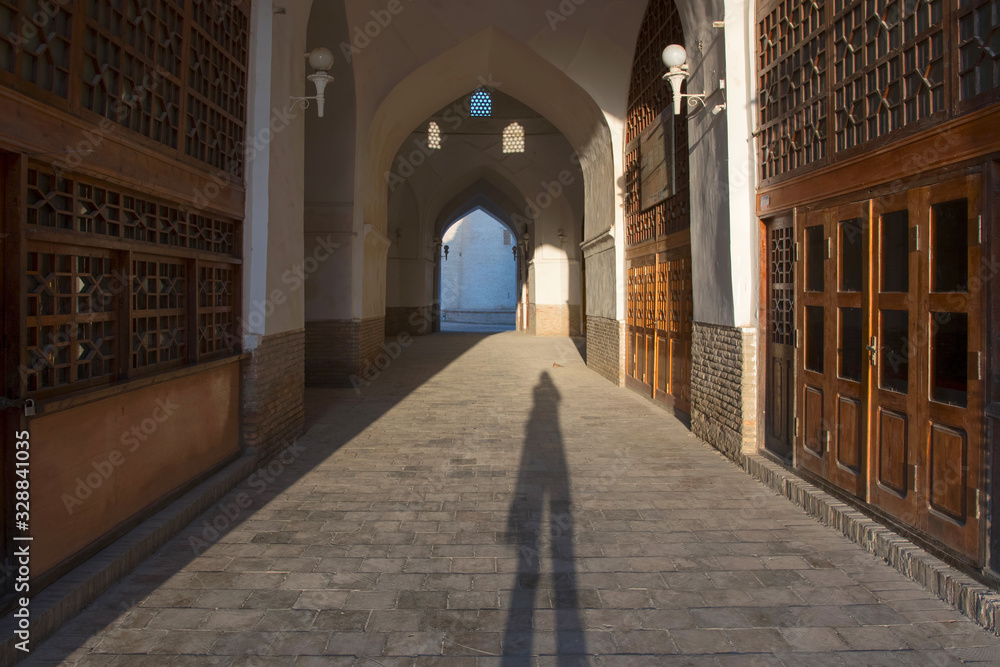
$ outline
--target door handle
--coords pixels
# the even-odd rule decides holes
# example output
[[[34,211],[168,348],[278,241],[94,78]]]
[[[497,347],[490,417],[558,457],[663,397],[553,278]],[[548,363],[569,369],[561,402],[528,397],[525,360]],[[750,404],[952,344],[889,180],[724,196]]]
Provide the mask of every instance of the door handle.
[[[877,337],[872,336],[870,340],[870,345],[866,346],[866,348],[869,354],[869,361],[871,366],[877,366],[878,356]]]

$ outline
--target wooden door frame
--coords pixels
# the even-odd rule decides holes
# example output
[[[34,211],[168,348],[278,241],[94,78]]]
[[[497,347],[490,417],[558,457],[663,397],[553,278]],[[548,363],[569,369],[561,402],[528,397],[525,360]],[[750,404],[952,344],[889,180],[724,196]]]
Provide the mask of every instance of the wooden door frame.
[[[3,345],[0,351],[0,375],[3,379],[2,396],[13,399],[22,398],[25,389],[19,370],[22,361],[23,327],[25,320],[26,302],[24,286],[26,273],[24,226],[26,212],[27,158],[21,154],[0,153],[0,186],[3,190],[3,207],[0,211],[0,229],[3,258],[0,262],[0,298],[4,312]],[[13,535],[12,516],[14,496],[13,472],[14,434],[25,426],[24,414],[15,408],[0,410],[0,472],[3,476],[3,514],[0,518],[0,537],[4,545],[0,551],[1,567],[0,600],[13,592],[11,577],[7,576],[12,570],[10,547]]]
[[[793,210],[759,219],[759,248],[760,266],[758,314],[760,329],[761,343],[758,347],[757,358],[758,368],[765,370],[758,374],[758,395],[764,398],[758,402],[757,413],[757,423],[761,425],[757,432],[757,451],[765,452],[785,465],[794,465],[795,455],[795,436],[794,429],[797,401],[796,349],[793,341],[789,346],[792,351],[792,367],[791,382],[786,391],[790,392],[789,403],[791,412],[790,419],[790,437],[788,454],[784,457],[778,452],[768,448],[769,375],[772,369],[770,362],[772,349],[772,328],[774,324],[771,317],[771,257],[770,232],[775,224],[787,225],[792,233],[792,261],[793,299],[795,299],[795,277],[796,272],[794,254],[795,232],[795,215]],[[796,317],[796,307],[793,303],[792,317],[793,337]]]

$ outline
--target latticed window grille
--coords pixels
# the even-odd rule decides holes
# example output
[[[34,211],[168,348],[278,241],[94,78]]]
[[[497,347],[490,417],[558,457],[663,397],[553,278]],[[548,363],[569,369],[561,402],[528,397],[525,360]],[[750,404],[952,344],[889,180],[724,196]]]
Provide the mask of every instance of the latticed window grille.
[[[68,98],[71,75],[71,45],[75,16],[78,6],[76,2],[57,2],[41,3],[36,0],[0,0],[0,71],[63,98]]]
[[[436,121],[430,121],[428,128],[428,147],[431,149],[441,149],[441,134],[440,127]]]
[[[33,162],[27,168],[27,219],[26,340],[22,363],[26,392],[42,395],[74,390],[188,363],[210,360],[238,351],[240,338],[237,295],[240,223],[236,220],[188,211],[177,203],[80,175],[58,174],[51,166]]]
[[[760,5],[757,18],[757,62],[758,74],[760,177],[764,181],[828,163],[834,156],[878,143],[902,129],[925,128],[963,111],[960,102],[997,98],[1000,85],[1000,0],[771,0]],[[958,68],[950,68],[950,56],[957,51]]]
[[[958,73],[961,99],[968,100],[987,93],[1000,91],[1000,0],[962,0],[958,14],[959,44],[959,69]]]
[[[674,159],[676,191],[674,195],[645,210],[641,210],[640,183],[640,148],[638,140],[643,130],[673,102],[669,86],[661,79],[664,69],[660,55],[664,47],[672,43],[684,44],[684,36],[680,18],[673,0],[651,0],[639,34],[632,70],[626,126],[625,177],[625,201],[627,244],[632,245],[689,228],[688,145],[687,118],[683,113],[673,120],[675,154]]]
[[[32,94],[43,90],[42,98],[71,113],[94,114],[134,131],[182,155],[189,156],[238,177],[243,175],[249,34],[248,5],[240,0],[25,0],[0,0],[0,82]]]
[[[471,116],[488,117],[492,115],[492,98],[489,91],[484,88],[480,88],[473,93],[470,99],[470,112]]]
[[[507,154],[514,153],[525,153],[525,141],[524,128],[520,124],[515,122],[507,126],[503,131],[502,146],[503,153]]]

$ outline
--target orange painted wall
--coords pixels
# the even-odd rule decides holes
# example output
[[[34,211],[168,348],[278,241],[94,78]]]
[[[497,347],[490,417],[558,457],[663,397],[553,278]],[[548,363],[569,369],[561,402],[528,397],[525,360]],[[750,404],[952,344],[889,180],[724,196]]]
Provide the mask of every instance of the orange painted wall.
[[[236,451],[239,445],[239,362],[216,368],[31,420],[31,494],[32,577],[44,573],[140,511]]]

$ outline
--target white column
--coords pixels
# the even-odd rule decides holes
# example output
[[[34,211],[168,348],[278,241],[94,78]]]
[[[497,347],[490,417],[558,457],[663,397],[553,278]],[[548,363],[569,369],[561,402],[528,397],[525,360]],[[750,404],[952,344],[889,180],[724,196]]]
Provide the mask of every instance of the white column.
[[[730,227],[730,252],[733,290],[734,324],[738,327],[757,327],[759,267],[758,248],[758,224],[755,212],[756,164],[755,143],[752,135],[755,106],[752,100],[754,89],[753,53],[755,48],[752,33],[755,27],[752,0],[726,0],[725,27],[727,141],[729,154],[727,162],[729,195],[728,200]]]
[[[253,149],[246,152],[245,175],[247,186],[245,218],[243,225],[242,303],[241,318],[244,350],[254,350],[265,331],[264,317],[252,318],[253,302],[263,303],[266,299],[268,229],[270,141],[257,141],[268,134],[270,119],[273,0],[254,0],[251,5],[250,60],[248,75],[248,112],[245,142]]]

